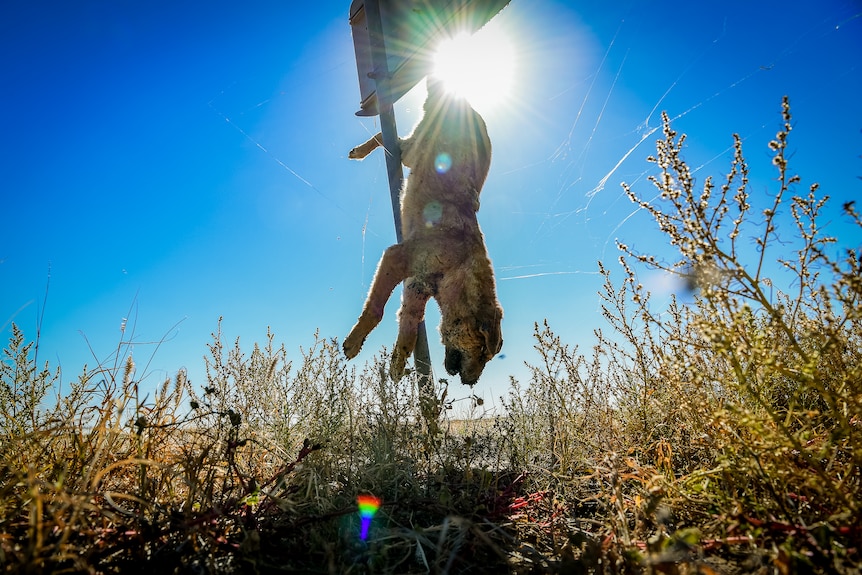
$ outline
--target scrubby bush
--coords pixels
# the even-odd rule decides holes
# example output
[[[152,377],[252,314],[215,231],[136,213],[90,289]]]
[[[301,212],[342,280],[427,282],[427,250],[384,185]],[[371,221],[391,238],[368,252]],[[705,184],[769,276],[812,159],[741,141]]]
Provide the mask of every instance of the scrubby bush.
[[[669,260],[620,243],[619,278],[604,264],[600,297],[608,328],[596,330],[596,344],[587,355],[561,341],[547,320],[535,328],[536,361],[526,382],[512,381],[501,412],[487,413],[475,397],[469,420],[451,420],[447,381],[439,380],[421,408],[415,373],[395,384],[386,377],[386,350],[358,372],[344,361],[336,341],[318,337],[293,360],[271,333],[247,355],[237,340],[227,348],[219,327],[209,347],[206,384],[197,390],[181,372],[147,395],[128,344],[120,343],[109,364],[87,369],[61,393],[60,373],[36,365],[36,349],[15,325],[0,366],[0,563],[6,573],[258,572],[361,573],[587,572],[598,573],[859,573],[862,560],[862,326],[860,246],[838,249],[838,240],[824,235],[819,223],[827,200],[814,184],[802,195],[786,161],[792,117],[785,99],[780,131],[769,145],[778,176],[767,206],[757,206],[749,192],[749,169],[737,136],[729,172],[718,185],[708,177],[698,189],[682,155],[684,140],[663,116],[663,137],[657,143],[652,201],[625,185],[625,192],[657,225],[675,251]],[[637,274],[651,269],[678,276],[690,291],[690,303],[655,304]],[[366,540],[360,539],[355,497],[370,492],[383,501]],[[779,220],[795,225],[792,251],[787,234],[777,236]],[[862,223],[851,202],[843,211],[857,229]]]
[[[677,136],[665,114],[656,156],[648,158],[659,170],[650,179],[657,193],[651,201],[624,184],[628,197],[651,216],[676,252],[670,260],[620,243],[622,282],[615,284],[607,267],[599,265],[605,277],[603,312],[613,332],[597,332],[599,342],[590,362],[565,348],[547,328],[536,333],[542,361],[526,391],[515,385],[508,406],[518,431],[529,432],[520,421],[541,422],[554,445],[535,444],[548,456],[525,461],[568,463],[550,482],[564,503],[584,502],[596,493],[606,531],[629,549],[636,538],[645,542],[636,563],[661,563],[686,557],[696,562],[707,547],[742,553],[734,543],[746,542],[748,557],[761,555],[780,572],[823,571],[858,572],[862,531],[862,277],[859,245],[846,247],[835,257],[837,239],[824,235],[820,222],[827,200],[813,183],[805,194],[793,193],[802,180],[789,171],[787,147],[792,126],[788,99],[783,100],[782,127],[769,145],[777,172],[777,187],[765,207],[756,208],[749,192],[749,170],[737,135],[730,171],[718,187],[710,177],[698,188],[682,154],[685,135]],[[655,306],[639,280],[635,265],[677,276],[692,291],[693,303]],[[778,221],[787,209],[796,234],[777,236]],[[862,224],[852,202],[844,206],[845,215],[858,227]],[[528,415],[525,404],[542,413]]]

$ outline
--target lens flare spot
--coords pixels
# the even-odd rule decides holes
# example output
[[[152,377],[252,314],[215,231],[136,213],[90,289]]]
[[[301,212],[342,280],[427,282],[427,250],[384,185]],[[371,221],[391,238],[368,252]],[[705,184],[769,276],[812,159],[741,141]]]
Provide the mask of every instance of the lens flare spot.
[[[442,204],[436,201],[431,201],[423,208],[423,216],[426,227],[431,228],[438,224],[442,218],[443,213]]]
[[[443,174],[449,171],[452,165],[452,160],[450,155],[446,152],[442,152],[436,156],[435,163],[435,168],[438,173]]]
[[[367,539],[370,524],[373,517],[380,507],[381,501],[378,497],[368,494],[357,496],[357,501],[361,522],[361,528],[360,537],[363,541]]]

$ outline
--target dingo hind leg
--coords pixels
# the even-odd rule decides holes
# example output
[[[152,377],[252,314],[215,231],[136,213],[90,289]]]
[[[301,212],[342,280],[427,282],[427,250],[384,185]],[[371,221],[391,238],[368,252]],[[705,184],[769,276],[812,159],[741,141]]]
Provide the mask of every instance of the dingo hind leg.
[[[352,148],[348,154],[348,158],[358,160],[364,159],[367,156],[378,147],[383,146],[382,132],[379,132],[361,145]]]

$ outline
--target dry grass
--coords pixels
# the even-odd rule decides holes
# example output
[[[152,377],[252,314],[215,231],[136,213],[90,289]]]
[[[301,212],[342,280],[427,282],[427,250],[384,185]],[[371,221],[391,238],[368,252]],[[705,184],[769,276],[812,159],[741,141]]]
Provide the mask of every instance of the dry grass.
[[[293,361],[270,335],[248,355],[216,333],[210,346],[207,385],[196,391],[181,373],[150,396],[141,397],[135,363],[122,343],[112,365],[84,371],[64,394],[57,392],[60,374],[35,363],[36,347],[15,327],[0,368],[0,560],[6,573],[258,572],[351,573],[859,573],[862,560],[862,272],[858,245],[842,251],[817,226],[825,201],[812,185],[807,194],[793,195],[800,179],[790,174],[785,153],[792,120],[785,100],[782,129],[771,146],[779,182],[767,206],[756,207],[747,190],[748,169],[738,137],[730,172],[718,186],[708,179],[698,191],[680,153],[683,143],[665,118],[664,138],[657,143],[654,203],[626,188],[632,199],[651,215],[679,253],[671,262],[621,246],[619,281],[602,265],[605,282],[601,295],[608,326],[587,356],[563,343],[546,321],[534,331],[538,360],[527,383],[512,381],[503,413],[489,418],[476,403],[472,419],[449,421],[446,380],[436,384],[438,424],[423,427],[412,377],[393,384],[385,375],[386,353],[358,372],[347,365],[334,341],[318,338]],[[654,309],[634,267],[656,268],[684,276],[695,290],[692,304]],[[793,258],[774,257],[777,218],[786,205],[796,228]],[[366,541],[360,540],[356,496],[370,492],[383,500]],[[791,277],[784,293],[766,273],[776,265]],[[848,203],[845,215],[862,228],[858,213]],[[751,237],[758,249],[746,257]]]

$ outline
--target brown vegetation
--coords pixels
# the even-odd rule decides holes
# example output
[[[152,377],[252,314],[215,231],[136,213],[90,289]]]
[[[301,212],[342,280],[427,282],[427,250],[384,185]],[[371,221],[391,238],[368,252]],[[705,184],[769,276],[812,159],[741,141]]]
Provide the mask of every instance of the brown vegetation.
[[[601,296],[610,331],[597,331],[597,344],[586,357],[559,340],[546,322],[535,329],[538,358],[528,382],[513,381],[502,412],[488,415],[474,397],[472,418],[449,423],[446,381],[435,383],[440,428],[423,434],[413,375],[392,383],[386,375],[386,351],[360,372],[348,367],[335,341],[318,339],[294,362],[272,340],[244,355],[238,343],[226,349],[218,333],[210,346],[207,384],[199,392],[181,375],[144,398],[126,344],[119,345],[114,364],[84,371],[73,385],[60,394],[58,374],[34,364],[34,348],[16,327],[0,367],[0,561],[6,573],[483,573],[857,573],[862,562],[862,272],[858,245],[842,250],[818,226],[825,202],[814,187],[796,196],[785,153],[792,121],[785,101],[781,131],[770,145],[778,172],[777,188],[763,208],[748,193],[748,168],[739,138],[729,174],[719,184],[707,179],[698,190],[681,155],[682,142],[665,118],[664,136],[657,144],[656,202],[645,202],[630,189],[631,198],[649,212],[680,253],[670,263],[622,245],[621,280],[614,281],[607,266]],[[635,272],[635,262],[689,276],[697,288],[693,303],[654,310]],[[772,258],[777,218],[785,204],[796,227],[795,257]],[[368,492],[383,500],[366,540],[360,539],[356,497]],[[779,291],[767,275],[770,261],[793,276],[792,292]],[[741,243],[755,237],[755,262],[744,261]],[[845,215],[862,228],[859,214],[848,203]]]

